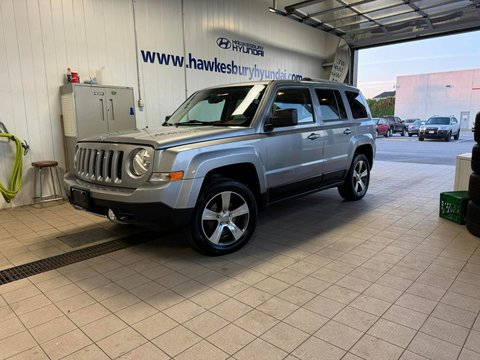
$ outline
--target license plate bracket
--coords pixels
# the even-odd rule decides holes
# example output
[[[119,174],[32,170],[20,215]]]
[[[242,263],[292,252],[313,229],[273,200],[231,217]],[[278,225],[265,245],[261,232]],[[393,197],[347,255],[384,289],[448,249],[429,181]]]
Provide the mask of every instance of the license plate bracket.
[[[84,210],[88,208],[89,198],[89,191],[72,187],[71,189],[71,193],[72,205],[77,209]]]

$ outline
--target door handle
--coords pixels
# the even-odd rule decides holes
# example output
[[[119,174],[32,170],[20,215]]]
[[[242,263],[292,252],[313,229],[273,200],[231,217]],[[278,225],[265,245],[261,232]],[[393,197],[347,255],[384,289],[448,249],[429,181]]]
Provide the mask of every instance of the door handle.
[[[348,135],[352,133],[351,129],[347,128],[348,129],[345,129],[343,133],[346,135]]]
[[[321,135],[316,133],[311,133],[307,138],[310,140],[315,140],[319,138],[320,138]]]
[[[112,120],[115,120],[114,111],[114,106],[113,99],[110,99],[111,106]]]
[[[104,106],[104,104],[103,99],[99,99],[100,103],[101,103],[102,117],[102,121],[105,121]]]

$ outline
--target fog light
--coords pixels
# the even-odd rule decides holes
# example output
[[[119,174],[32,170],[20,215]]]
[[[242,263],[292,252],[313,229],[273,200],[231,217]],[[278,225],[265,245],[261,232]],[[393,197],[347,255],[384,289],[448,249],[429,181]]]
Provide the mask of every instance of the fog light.
[[[107,218],[111,221],[113,222],[117,220],[117,218],[115,214],[112,209],[108,209],[107,214]]]

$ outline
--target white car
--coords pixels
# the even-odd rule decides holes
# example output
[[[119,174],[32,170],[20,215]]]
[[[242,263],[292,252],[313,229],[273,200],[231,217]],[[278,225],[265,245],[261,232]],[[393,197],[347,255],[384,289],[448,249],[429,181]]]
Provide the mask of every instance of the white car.
[[[455,140],[458,140],[460,135],[460,125],[457,119],[453,116],[435,116],[428,119],[425,124],[420,127],[419,132],[419,141],[423,141],[425,138],[438,139],[443,139],[448,142],[451,138],[453,136]]]

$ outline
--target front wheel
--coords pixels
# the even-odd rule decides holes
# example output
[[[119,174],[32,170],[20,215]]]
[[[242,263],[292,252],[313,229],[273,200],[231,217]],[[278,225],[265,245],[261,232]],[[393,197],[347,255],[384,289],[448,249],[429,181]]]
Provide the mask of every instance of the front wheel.
[[[424,141],[424,137],[423,137],[419,135],[418,139],[420,140],[418,141]]]
[[[446,136],[445,139],[446,142],[449,142],[451,138],[452,135],[450,131]]]
[[[189,238],[192,245],[195,249],[209,255],[223,255],[236,251],[245,245],[253,235],[256,225],[257,209],[256,200],[253,194],[249,188],[243,184],[237,181],[223,178],[209,184],[201,194],[197,202],[194,213],[189,234]]]
[[[409,137],[412,137],[413,135],[413,133],[408,133]]]
[[[351,201],[359,200],[364,197],[368,189],[370,176],[370,165],[368,160],[365,155],[361,154],[356,154],[353,160],[344,182],[342,185],[338,186],[338,191],[341,196],[346,200]]]

